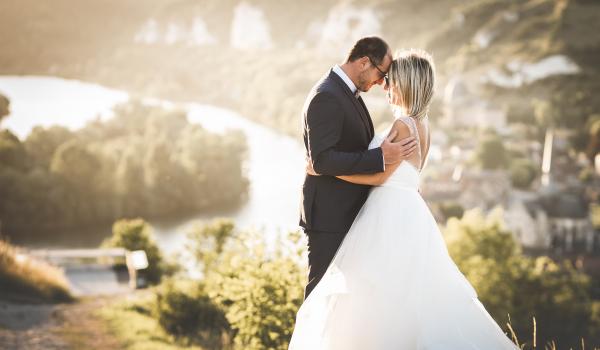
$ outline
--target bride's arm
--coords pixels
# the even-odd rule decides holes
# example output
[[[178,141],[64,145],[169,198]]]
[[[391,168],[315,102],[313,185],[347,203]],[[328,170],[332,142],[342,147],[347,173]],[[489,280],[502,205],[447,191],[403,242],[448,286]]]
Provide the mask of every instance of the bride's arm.
[[[371,185],[374,186],[383,184],[396,169],[400,165],[402,161],[392,164],[386,165],[384,172],[381,172],[373,174],[361,174],[351,175],[335,176],[338,178],[345,181],[357,184]],[[403,122],[399,120],[396,120],[390,132],[391,133],[394,129],[398,132],[393,142],[397,142],[402,139],[406,138],[410,136],[410,131],[407,125]]]

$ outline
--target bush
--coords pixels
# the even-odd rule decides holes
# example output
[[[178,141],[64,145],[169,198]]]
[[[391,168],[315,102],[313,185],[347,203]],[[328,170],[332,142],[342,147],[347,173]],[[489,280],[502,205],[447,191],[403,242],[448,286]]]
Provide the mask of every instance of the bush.
[[[531,184],[538,174],[537,168],[530,160],[526,159],[516,159],[511,162],[510,169],[510,176],[512,184],[515,188],[526,189],[530,188]]]
[[[170,334],[175,336],[211,349],[217,348],[221,349],[228,344],[231,337],[231,328],[221,307],[214,303],[206,294],[202,285],[196,285],[186,288],[181,284],[176,285],[171,281],[167,281],[156,294],[156,300],[154,308],[154,312],[161,327]]]
[[[70,293],[68,281],[61,270],[44,262],[36,260],[18,252],[17,248],[0,239],[0,294],[11,297],[31,299],[47,302],[58,302],[71,301],[73,298]]]
[[[455,202],[444,202],[439,205],[439,209],[444,218],[448,219],[452,217],[459,218],[463,216],[464,212],[464,208],[459,204]]]
[[[296,314],[303,300],[305,277],[305,271],[298,262],[298,250],[293,246],[286,246],[280,241],[273,252],[268,252],[262,236],[255,232],[248,232],[232,239],[225,250],[222,262],[206,277],[207,292],[214,300],[225,308],[227,318],[236,333],[234,343],[241,348],[250,350],[257,349],[287,349],[294,326]],[[297,243],[300,237],[300,233],[290,233],[288,242]]]
[[[141,218],[129,220],[123,219],[118,221],[113,224],[113,235],[102,243],[102,247],[120,247],[131,251],[138,250],[144,250],[147,256],[149,266],[144,272],[148,282],[152,284],[156,284],[160,282],[162,276],[174,268],[164,262],[162,254],[159,248],[153,239],[150,226]]]
[[[520,247],[503,223],[501,210],[497,210],[486,217],[478,209],[466,212],[462,219],[449,219],[445,232],[449,252],[460,269],[477,290],[479,298],[496,321],[501,325],[505,325],[509,320],[518,335],[533,334],[532,317],[536,317],[538,345],[547,341],[557,340],[560,348],[577,345],[582,337],[594,335],[591,325],[591,303],[589,277],[574,268],[570,262],[557,263],[546,257],[531,258],[523,255]]]
[[[187,248],[195,258],[200,268],[205,275],[213,269],[218,264],[225,245],[229,239],[234,234],[235,224],[229,219],[215,219],[209,224],[194,228],[187,236],[188,240]]]
[[[504,146],[502,139],[497,134],[487,134],[477,148],[475,158],[480,167],[484,169],[500,169],[505,168],[508,164],[508,153]]]
[[[304,245],[300,243],[300,232],[289,233],[285,240],[278,240],[272,249],[268,249],[262,234],[257,232],[236,232],[233,222],[226,220],[217,220],[210,224],[195,230],[189,237],[192,241],[189,246],[204,270],[206,290],[209,296],[224,309],[228,321],[235,333],[234,342],[237,347],[245,349],[286,349],[294,327],[296,313],[303,300],[305,273],[303,265],[299,262],[304,252]]]

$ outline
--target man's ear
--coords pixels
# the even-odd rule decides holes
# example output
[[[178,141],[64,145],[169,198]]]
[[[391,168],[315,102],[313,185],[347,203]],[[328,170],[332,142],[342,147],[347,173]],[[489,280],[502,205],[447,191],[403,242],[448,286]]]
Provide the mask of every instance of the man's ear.
[[[364,56],[358,59],[358,62],[359,60],[361,70],[363,70],[369,66],[370,62],[368,57],[366,56]]]

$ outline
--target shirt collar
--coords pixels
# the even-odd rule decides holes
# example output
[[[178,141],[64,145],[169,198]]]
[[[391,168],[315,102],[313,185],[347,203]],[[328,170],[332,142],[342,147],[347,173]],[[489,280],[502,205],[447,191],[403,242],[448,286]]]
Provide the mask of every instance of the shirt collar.
[[[357,92],[359,93],[356,86],[339,65],[336,64],[333,68],[333,70],[346,84],[350,89],[353,94],[358,95]]]

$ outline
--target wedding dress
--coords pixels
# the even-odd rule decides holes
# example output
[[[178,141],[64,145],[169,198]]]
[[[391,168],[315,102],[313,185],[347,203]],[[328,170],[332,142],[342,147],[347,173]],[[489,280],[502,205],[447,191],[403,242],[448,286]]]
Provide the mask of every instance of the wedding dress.
[[[384,184],[373,188],[322,279],[305,301],[297,313],[296,324],[289,350],[458,350],[477,349],[481,350],[518,349],[503,332],[478,300],[476,292],[449,256],[444,240],[428,207],[418,191],[421,162],[420,141],[417,165],[404,160]],[[407,125],[419,142],[419,133],[413,118],[397,117]],[[379,147],[386,136],[387,132],[374,136],[369,148]]]

